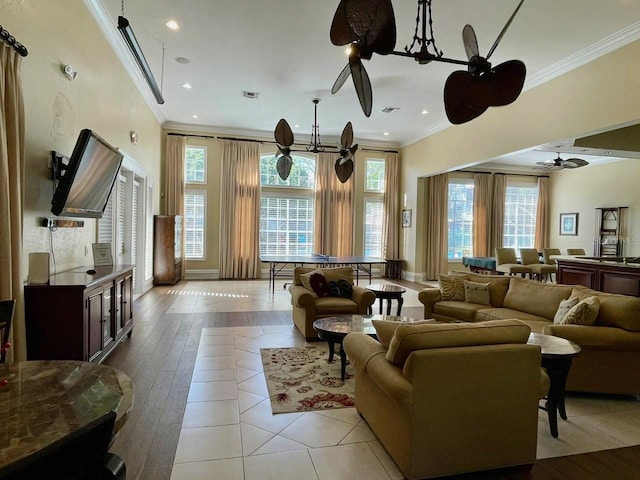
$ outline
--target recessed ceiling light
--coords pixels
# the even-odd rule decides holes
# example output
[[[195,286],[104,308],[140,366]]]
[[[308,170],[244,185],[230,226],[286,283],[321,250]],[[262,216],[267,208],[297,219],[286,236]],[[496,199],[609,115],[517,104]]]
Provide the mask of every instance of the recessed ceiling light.
[[[175,31],[180,29],[180,25],[174,20],[170,20],[165,23],[166,27],[170,29]]]
[[[425,115],[429,113],[427,109],[423,109],[421,113],[423,115]]]
[[[389,132],[384,132],[383,134],[384,136],[388,136],[389,134]]]
[[[295,128],[299,128],[299,124],[295,124],[294,127]]]
[[[192,116],[195,120],[196,118],[197,120],[198,116],[197,114],[193,114]]]
[[[192,85],[188,83],[184,83],[183,85],[182,83],[182,87],[186,89],[191,89],[192,87]]]
[[[191,61],[188,58],[184,57],[176,57],[175,60],[178,63],[183,64],[187,64]]]

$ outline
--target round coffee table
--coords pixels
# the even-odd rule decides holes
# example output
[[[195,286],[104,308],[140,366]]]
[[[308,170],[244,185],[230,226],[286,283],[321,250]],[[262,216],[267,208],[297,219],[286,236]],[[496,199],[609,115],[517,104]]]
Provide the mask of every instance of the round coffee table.
[[[342,346],[342,341],[347,334],[354,332],[360,332],[375,337],[376,332],[371,320],[381,320],[396,321],[400,323],[411,323],[419,320],[413,319],[414,318],[387,315],[343,315],[345,316],[327,317],[314,321],[313,327],[318,333],[318,337],[323,340],[327,341],[329,348],[329,355],[328,362],[332,363],[335,351],[335,344],[340,344],[341,374],[341,379],[344,380],[346,365],[346,355]]]
[[[567,419],[565,404],[565,390],[566,382],[572,362],[572,358],[578,355],[581,351],[581,347],[573,342],[563,338],[549,335],[535,333],[531,333],[528,340],[527,344],[539,345],[541,348],[541,366],[545,368],[550,380],[550,385],[545,408],[548,414],[551,433],[554,438],[558,437],[557,416],[558,412],[563,420]]]
[[[373,292],[380,301],[379,310],[379,314],[382,314],[383,310],[383,300],[387,300],[387,305],[386,314],[391,315],[391,300],[395,299],[398,303],[396,315],[400,316],[403,303],[403,299],[402,295],[406,292],[406,289],[397,285],[389,284],[371,284],[364,287]],[[372,313],[371,307],[369,307],[369,312]]]

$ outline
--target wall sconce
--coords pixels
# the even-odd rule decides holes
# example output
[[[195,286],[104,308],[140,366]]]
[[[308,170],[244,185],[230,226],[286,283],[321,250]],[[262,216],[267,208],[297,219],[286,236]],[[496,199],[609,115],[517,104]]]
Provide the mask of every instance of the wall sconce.
[[[71,65],[61,65],[61,69],[65,76],[71,81],[75,79],[77,77],[78,73],[79,72],[75,71]]]

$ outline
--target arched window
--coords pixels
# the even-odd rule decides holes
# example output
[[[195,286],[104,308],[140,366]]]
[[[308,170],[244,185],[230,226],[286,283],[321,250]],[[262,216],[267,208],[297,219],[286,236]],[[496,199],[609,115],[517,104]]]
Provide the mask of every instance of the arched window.
[[[316,164],[314,159],[300,156],[292,156],[293,164],[289,177],[283,181],[279,176],[276,169],[276,158],[272,155],[261,156],[261,206],[260,229],[260,255],[311,255],[313,250],[313,198]]]

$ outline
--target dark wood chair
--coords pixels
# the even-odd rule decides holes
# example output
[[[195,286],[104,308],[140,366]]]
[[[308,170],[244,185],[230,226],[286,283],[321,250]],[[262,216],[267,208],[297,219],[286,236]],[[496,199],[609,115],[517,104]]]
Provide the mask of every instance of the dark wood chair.
[[[10,300],[0,301],[0,363],[4,363],[6,358],[6,352],[9,347],[8,346],[10,332],[15,304],[15,300]]]
[[[42,449],[22,459],[7,466],[0,470],[0,480],[15,480],[36,479],[59,480],[124,480],[126,476],[126,469],[123,460],[108,452],[117,413],[111,411],[98,419]]]

